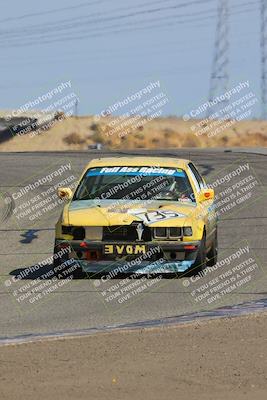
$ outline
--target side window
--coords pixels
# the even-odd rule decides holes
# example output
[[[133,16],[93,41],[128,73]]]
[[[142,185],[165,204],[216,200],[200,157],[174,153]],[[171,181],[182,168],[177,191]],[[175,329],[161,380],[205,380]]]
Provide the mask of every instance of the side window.
[[[188,165],[192,174],[197,182],[199,189],[200,190],[204,188],[206,186],[201,176],[195,166],[191,163],[188,164]]]
[[[197,180],[190,167],[188,169],[188,173],[193,181],[194,183],[195,188],[197,192],[200,192],[201,189]]]

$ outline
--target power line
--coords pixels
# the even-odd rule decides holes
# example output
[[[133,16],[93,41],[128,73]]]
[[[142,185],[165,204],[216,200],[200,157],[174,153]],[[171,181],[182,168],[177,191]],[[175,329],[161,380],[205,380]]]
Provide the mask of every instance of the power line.
[[[68,21],[70,22],[64,26],[64,24],[60,25],[61,21],[54,22],[51,26],[51,23],[34,25],[27,27],[23,27],[10,30],[2,30],[1,34],[3,38],[5,37],[7,38],[17,34],[20,38],[21,35],[29,34],[29,35],[40,32],[48,32],[48,28],[50,32],[56,32],[63,29],[69,29],[76,26],[79,27],[83,25],[94,24],[101,24],[104,22],[115,21],[119,21],[123,19],[132,18],[137,16],[155,14],[163,11],[167,11],[174,10],[187,7],[192,5],[209,3],[215,0],[192,0],[176,5],[172,5],[164,7],[159,7],[146,10],[139,10],[113,16],[109,16],[110,13],[106,13],[108,17],[92,18],[92,15],[105,15],[105,13],[100,13],[92,14],[89,16],[84,16],[76,18],[72,18],[63,22]],[[126,7],[127,10],[136,8],[136,6],[132,7]],[[143,6],[152,4],[150,1],[149,3],[143,4]],[[81,22],[81,18],[86,20],[83,22]],[[162,0],[158,2],[160,2],[158,3],[162,4]],[[76,24],[72,22],[76,20]],[[152,3],[157,4],[157,1]],[[121,9],[117,10],[121,12]]]
[[[161,55],[176,56],[173,51],[173,46],[184,45],[176,49],[184,54],[186,51],[190,52],[194,50],[198,50],[202,53],[204,46],[202,48],[197,40],[201,39],[201,44],[206,44],[210,34],[208,31],[204,38],[199,36],[194,40],[187,40],[173,41],[149,43],[149,46],[144,49],[140,48],[140,46],[130,46],[107,50],[103,49],[99,52],[95,52],[89,56],[84,50],[80,50],[77,52],[64,52],[64,57],[60,54],[58,58],[52,55],[49,58],[45,53],[43,59],[36,59],[34,53],[32,59],[28,58],[19,63],[20,67],[27,66],[32,66],[37,63],[42,63],[42,65],[51,64],[56,64],[59,62],[66,62],[73,61],[73,57],[79,56],[79,62],[80,61],[92,62],[99,61],[104,58],[112,59],[127,58],[128,60],[131,58],[142,57],[143,61],[145,56],[151,57],[152,56]],[[230,43],[246,44],[248,43],[247,38],[251,39],[252,35],[257,36],[259,32],[256,29],[242,34],[243,41],[240,42],[240,38],[234,38]],[[17,64],[15,62],[12,66],[10,63],[2,64],[1,63],[0,68],[9,69],[12,67],[17,68]],[[206,25],[202,23],[193,26],[199,28],[206,27]],[[80,58],[81,54],[85,58]]]
[[[1,23],[7,22],[21,20],[34,17],[46,15],[53,14],[53,15],[58,12],[63,12],[68,10],[77,9],[90,6],[109,1],[110,0],[95,0],[95,1],[77,4],[78,5],[73,6],[51,9],[46,11],[31,13],[20,15],[21,16],[8,17],[0,20]]]
[[[193,22],[201,21],[214,20],[216,14],[207,15],[207,13],[205,10],[205,17],[198,18],[194,18],[183,20],[178,20],[183,16],[179,15],[145,20],[129,22],[118,24],[112,26],[106,27],[106,29],[115,28],[113,27],[119,28],[122,26],[127,26],[133,25],[135,29],[120,29],[110,30],[104,31],[103,27],[98,29],[101,31],[97,33],[97,28],[92,28],[93,34],[86,34],[90,29],[79,31],[74,33],[83,33],[83,36],[67,36],[65,34],[56,38],[50,39],[49,35],[44,35],[41,39],[49,39],[40,41],[40,39],[40,37],[38,41],[34,40],[38,38],[34,37],[32,41],[25,42],[20,45],[15,43],[16,44],[9,43],[7,47],[16,47],[33,46],[36,44],[46,44],[62,42],[74,40],[80,40],[90,38],[102,37],[111,34],[116,34],[124,32],[140,31],[150,29],[162,27],[166,27],[167,28],[172,27],[178,24],[185,24]],[[149,25],[138,27],[137,25],[155,21],[156,20],[163,20],[166,21],[162,24]],[[254,8],[245,10],[244,11],[243,6],[241,11],[230,13],[233,15],[238,15],[243,14],[247,12],[254,11]],[[195,13],[195,15],[203,14],[202,13]],[[176,21],[171,21],[174,19]]]
[[[0,20],[2,22],[13,20],[18,20],[35,16],[42,16],[48,14],[53,14],[56,12],[60,12],[71,9],[78,9],[87,6],[101,3],[111,1],[109,0],[98,0],[91,3],[82,3],[78,5],[62,8],[55,9],[37,13],[27,14],[20,16],[14,17],[10,17]],[[134,9],[139,9],[144,8],[150,5],[162,4],[162,0],[153,0],[148,2],[134,5],[125,7],[114,8],[111,10],[91,13],[90,16],[98,16],[109,15],[119,11]],[[46,25],[51,26],[58,25],[59,23],[73,21],[80,21],[84,19],[88,18],[88,15],[82,15],[82,16],[67,18],[54,22],[50,22]],[[40,24],[30,25],[30,28],[35,27],[40,27]],[[177,0],[164,0],[166,2],[164,3]],[[21,30],[27,29],[27,27],[22,27]],[[211,1],[213,0],[208,0]]]

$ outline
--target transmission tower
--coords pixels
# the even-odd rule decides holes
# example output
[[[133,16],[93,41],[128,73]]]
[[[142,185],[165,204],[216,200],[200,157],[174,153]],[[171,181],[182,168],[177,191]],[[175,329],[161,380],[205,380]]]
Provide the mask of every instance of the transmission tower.
[[[213,60],[211,77],[210,84],[209,101],[212,102],[218,95],[222,95],[227,91],[229,79],[228,69],[229,65],[229,42],[228,38],[229,32],[229,23],[228,0],[218,0],[218,12],[216,32],[215,43],[215,51]],[[228,100],[226,99],[220,102],[215,105],[210,107],[207,111],[207,117],[226,106],[228,104]]]
[[[267,119],[267,0],[261,0],[261,95],[262,115],[262,119]]]

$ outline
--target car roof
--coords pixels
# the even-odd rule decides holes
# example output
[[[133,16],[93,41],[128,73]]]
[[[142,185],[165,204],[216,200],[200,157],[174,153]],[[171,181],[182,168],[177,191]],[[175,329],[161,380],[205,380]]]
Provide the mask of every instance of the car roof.
[[[122,166],[151,166],[166,167],[185,168],[190,161],[185,159],[165,157],[148,157],[132,156],[127,157],[116,157],[93,159],[88,163],[87,168],[98,167]]]

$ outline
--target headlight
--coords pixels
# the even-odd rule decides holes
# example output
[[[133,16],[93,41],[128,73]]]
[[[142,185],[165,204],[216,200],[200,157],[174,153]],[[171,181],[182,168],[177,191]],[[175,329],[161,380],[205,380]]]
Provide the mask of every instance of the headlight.
[[[162,227],[157,227],[153,228],[153,237],[156,239],[176,239],[181,238],[182,234],[182,228],[180,227],[166,227],[168,228]]]
[[[183,235],[186,236],[191,236],[193,235],[192,228],[193,227],[183,227]]]
[[[70,226],[66,226],[62,225],[61,230],[62,230],[62,234],[68,235],[72,235],[74,240],[83,240],[85,237],[85,231],[84,227]]]
[[[170,227],[169,230],[169,237],[172,238],[176,238],[181,237],[181,228],[179,227]]]
[[[166,228],[160,227],[156,227],[158,228],[154,228],[154,237],[157,238],[166,238],[167,236],[167,232]]]
[[[72,230],[72,226],[67,226],[63,225],[61,226],[62,234],[67,234],[65,235],[71,234]]]
[[[85,237],[85,231],[84,227],[73,227],[72,233],[74,241],[75,240],[83,240]]]

